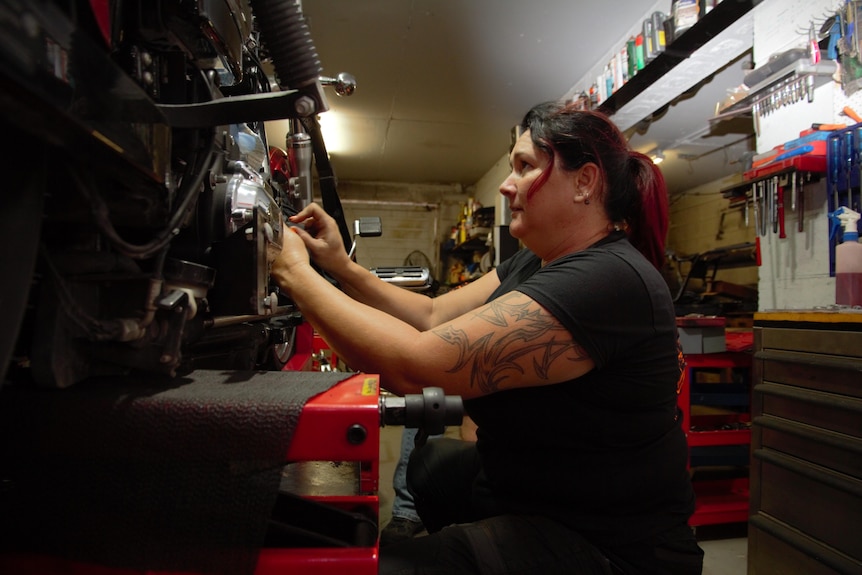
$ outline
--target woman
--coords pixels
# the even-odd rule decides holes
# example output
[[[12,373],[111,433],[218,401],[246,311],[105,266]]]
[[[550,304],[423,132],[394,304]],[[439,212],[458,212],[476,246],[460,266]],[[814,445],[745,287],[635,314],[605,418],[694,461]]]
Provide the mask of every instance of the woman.
[[[415,393],[432,384],[464,399],[467,411],[478,426],[476,444],[435,440],[414,452],[408,473],[418,512],[430,534],[385,548],[380,558],[380,573],[658,573],[701,574],[702,553],[687,523],[695,501],[686,467],[687,449],[676,405],[682,367],[670,294],[657,268],[662,265],[667,221],[667,198],[662,175],[645,155],[630,150],[621,132],[604,116],[549,102],[528,111],[510,156],[512,171],[499,188],[511,207],[510,233],[527,247],[469,286],[432,299],[384,283],[346,257],[334,223],[315,205],[291,219],[306,226],[287,237],[272,274],[326,340],[354,369],[380,374],[382,386],[398,394]],[[309,264],[307,252],[342,285],[342,293],[317,274]]]

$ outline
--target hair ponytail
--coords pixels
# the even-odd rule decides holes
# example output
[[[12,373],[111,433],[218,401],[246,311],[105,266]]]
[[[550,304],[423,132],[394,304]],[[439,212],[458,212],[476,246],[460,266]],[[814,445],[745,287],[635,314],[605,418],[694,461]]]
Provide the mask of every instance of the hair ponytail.
[[[631,243],[659,270],[665,265],[665,244],[668,227],[668,201],[665,181],[662,172],[647,156],[633,150],[630,155],[631,176],[640,198],[639,206],[627,215],[628,233]]]

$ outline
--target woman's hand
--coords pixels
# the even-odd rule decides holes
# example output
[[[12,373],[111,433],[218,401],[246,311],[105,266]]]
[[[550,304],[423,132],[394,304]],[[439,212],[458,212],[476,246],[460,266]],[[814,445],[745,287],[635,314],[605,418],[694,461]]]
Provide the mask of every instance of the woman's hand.
[[[299,236],[300,228],[283,225],[282,240],[282,249],[273,262],[271,270],[271,275],[278,285],[290,295],[292,287],[290,280],[295,277],[298,271],[306,268],[311,269],[308,252],[304,240]]]
[[[303,225],[299,228],[292,228],[303,241],[315,263],[325,271],[335,276],[351,262],[344,248],[344,242],[335,220],[316,203],[311,203],[297,214],[289,218],[291,223]]]

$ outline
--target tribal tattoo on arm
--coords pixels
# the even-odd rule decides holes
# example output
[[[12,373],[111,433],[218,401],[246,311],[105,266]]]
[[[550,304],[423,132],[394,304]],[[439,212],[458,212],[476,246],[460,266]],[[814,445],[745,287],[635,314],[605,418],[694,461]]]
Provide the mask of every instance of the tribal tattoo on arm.
[[[560,358],[573,362],[588,360],[588,354],[554,318],[540,306],[522,294],[514,292],[492,302],[473,316],[488,323],[493,329],[471,342],[464,330],[456,329],[449,325],[432,330],[434,334],[458,349],[459,355],[457,363],[447,371],[454,374],[469,365],[471,387],[476,386],[487,394],[501,389],[501,384],[515,373],[522,376],[531,365],[533,372],[539,379],[548,380],[551,363]]]

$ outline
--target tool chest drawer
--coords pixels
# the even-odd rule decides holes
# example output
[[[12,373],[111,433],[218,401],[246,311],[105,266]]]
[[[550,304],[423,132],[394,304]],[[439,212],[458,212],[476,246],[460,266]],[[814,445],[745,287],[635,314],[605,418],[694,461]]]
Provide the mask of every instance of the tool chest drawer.
[[[858,530],[862,522],[862,313],[789,313],[775,312],[755,314],[752,417],[748,575],[769,573],[862,574],[862,540]]]

